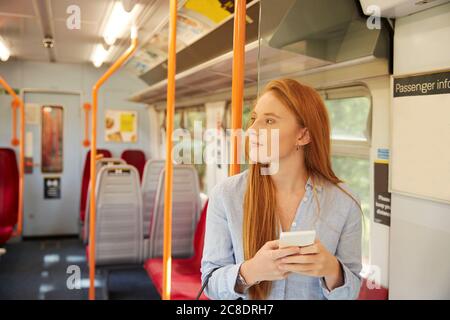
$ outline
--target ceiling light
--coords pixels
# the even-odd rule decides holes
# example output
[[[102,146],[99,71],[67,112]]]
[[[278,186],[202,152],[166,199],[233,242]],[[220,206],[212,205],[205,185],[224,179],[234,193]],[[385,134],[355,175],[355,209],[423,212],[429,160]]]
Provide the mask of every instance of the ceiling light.
[[[102,44],[97,44],[94,48],[94,50],[91,57],[91,60],[95,67],[99,68],[103,63],[106,59],[109,53],[109,50],[105,50],[105,49]]]
[[[135,4],[132,10],[128,12],[124,9],[121,1],[117,1],[114,5],[112,12],[108,19],[104,30],[103,35],[105,41],[108,45],[112,45],[115,43],[116,39],[121,37],[130,26],[135,23],[136,18],[141,10],[142,8],[140,4]]]
[[[0,59],[3,61],[7,61],[9,59],[10,55],[10,51],[2,37],[0,37]]]

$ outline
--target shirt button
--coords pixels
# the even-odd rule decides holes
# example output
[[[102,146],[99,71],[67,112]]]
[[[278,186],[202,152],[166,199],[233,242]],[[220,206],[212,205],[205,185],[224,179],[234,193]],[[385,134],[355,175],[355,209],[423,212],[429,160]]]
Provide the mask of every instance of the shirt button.
[[[306,202],[308,201],[308,198],[306,197],[304,197],[303,201]]]
[[[296,225],[296,222],[293,222],[292,225],[294,227],[296,227],[297,223]]]

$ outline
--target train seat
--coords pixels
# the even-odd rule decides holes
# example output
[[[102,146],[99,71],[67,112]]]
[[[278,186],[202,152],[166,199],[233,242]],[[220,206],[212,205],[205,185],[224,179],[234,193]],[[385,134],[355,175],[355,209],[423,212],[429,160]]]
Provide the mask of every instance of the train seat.
[[[89,213],[90,207],[89,209],[90,198],[91,188],[89,184],[88,186],[85,213],[85,222],[82,226],[81,234],[83,239],[84,243],[87,243],[88,239],[89,219]],[[98,176],[100,171],[102,167],[106,166],[119,165],[125,165],[126,163],[123,159],[119,158],[102,158],[96,161],[96,166],[97,178]]]
[[[103,266],[108,265],[137,264],[142,262],[142,201],[140,189],[139,175],[137,169],[129,165],[118,165],[114,166],[105,166],[99,171],[96,187],[96,265]]]
[[[144,168],[146,164],[146,157],[144,152],[140,150],[126,150],[122,152],[121,157],[123,159],[127,162],[126,163],[133,166],[138,170],[140,179],[142,181],[143,174]]]
[[[143,208],[143,226],[144,248],[144,259],[148,257],[149,253],[149,249],[150,223],[154,208],[154,204],[156,196],[160,174],[164,168],[165,164],[165,160],[159,160],[151,159],[153,160],[148,160],[145,166],[142,181],[141,192],[142,190]]]
[[[87,195],[90,178],[90,150],[89,150],[86,155],[84,166],[81,186],[80,199],[80,220],[83,224],[85,220],[86,209]],[[112,155],[110,151],[105,149],[98,149],[96,153],[101,154],[105,157],[112,157]]]
[[[181,258],[193,256],[193,243],[195,230],[201,210],[199,192],[200,194],[198,175],[196,169],[191,165],[175,165],[173,169],[172,216],[172,231],[175,236],[172,242],[172,253],[174,257]],[[165,179],[165,168],[160,173],[152,218],[150,223],[151,227],[149,242],[149,248],[148,257],[150,258],[161,257],[163,252],[164,199]]]
[[[206,223],[207,205],[206,201],[196,228],[193,246],[194,246],[194,254],[191,258],[183,259],[172,259],[172,281],[171,298],[175,300],[195,299],[201,287],[201,274],[200,270],[203,248]],[[161,258],[153,258],[146,261],[144,267],[159,293],[162,294],[162,285],[163,263]],[[207,298],[203,293],[201,299],[203,300]]]
[[[14,150],[9,148],[0,148],[0,244],[4,243],[9,240],[13,232],[14,226],[16,225],[18,217],[18,206],[19,174],[16,157]]]

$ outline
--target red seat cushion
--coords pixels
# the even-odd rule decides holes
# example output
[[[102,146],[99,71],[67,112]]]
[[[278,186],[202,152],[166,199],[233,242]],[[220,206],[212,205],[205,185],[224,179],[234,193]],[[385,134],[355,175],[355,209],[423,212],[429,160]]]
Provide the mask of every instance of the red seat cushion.
[[[122,152],[121,158],[126,161],[126,163],[133,166],[138,170],[141,181],[142,179],[143,173],[146,161],[146,157],[144,152],[140,150],[126,150]]]
[[[86,206],[87,200],[87,193],[90,180],[90,149],[87,154],[85,159],[82,179],[80,199],[80,219],[83,223],[85,219]],[[110,151],[105,149],[98,149],[96,154],[101,154],[105,157],[111,157],[112,155]]]
[[[19,178],[19,174],[16,157],[14,150],[9,148],[0,148],[0,243],[6,242],[10,237],[18,219],[18,208]]]
[[[202,286],[200,269],[203,250],[204,238],[206,224],[207,202],[204,207],[197,225],[194,237],[194,254],[191,258],[183,259],[172,259],[171,299],[176,300],[186,300],[195,299]],[[155,258],[153,259],[149,259],[145,262],[144,267],[159,293],[161,294],[162,292],[163,262],[161,258]],[[203,293],[200,298],[202,300],[206,300],[207,298]]]
[[[200,270],[189,270],[193,273],[188,273],[186,269],[185,261],[190,259],[174,259],[172,262],[171,299],[176,300],[194,300],[201,288],[201,275]],[[163,262],[159,257],[154,259],[148,259],[145,263],[144,267],[159,293],[162,294]],[[206,296],[202,293],[201,300],[207,300]],[[183,273],[178,271],[183,270]]]
[[[367,279],[363,278],[359,296],[357,300],[387,300],[388,298],[388,289],[383,287],[370,289],[367,284]]]

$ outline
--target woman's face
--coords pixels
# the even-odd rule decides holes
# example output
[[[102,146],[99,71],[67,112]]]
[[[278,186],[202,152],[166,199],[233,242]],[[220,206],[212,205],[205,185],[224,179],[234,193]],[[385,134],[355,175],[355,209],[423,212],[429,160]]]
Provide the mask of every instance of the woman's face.
[[[251,160],[260,163],[267,163],[280,160],[291,155],[296,152],[298,153],[296,145],[305,145],[305,138],[309,139],[305,134],[306,129],[300,127],[294,115],[272,92],[268,91],[260,97],[251,115],[251,125],[248,130],[249,138],[249,155]]]

